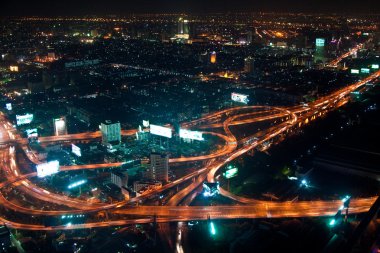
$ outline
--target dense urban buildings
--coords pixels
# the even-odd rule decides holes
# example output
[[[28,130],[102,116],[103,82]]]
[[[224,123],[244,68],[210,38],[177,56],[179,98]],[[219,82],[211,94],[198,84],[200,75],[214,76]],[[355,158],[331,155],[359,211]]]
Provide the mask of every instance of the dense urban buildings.
[[[378,141],[380,82],[380,16],[378,6],[348,0],[345,4],[318,2],[308,5],[289,0],[283,3],[246,1],[189,1],[188,5],[170,0],[160,0],[156,3],[94,0],[90,5],[84,1],[50,4],[37,1],[34,5],[10,2],[1,10],[0,33],[0,252],[248,252],[378,252],[380,247],[379,232],[379,148]]]

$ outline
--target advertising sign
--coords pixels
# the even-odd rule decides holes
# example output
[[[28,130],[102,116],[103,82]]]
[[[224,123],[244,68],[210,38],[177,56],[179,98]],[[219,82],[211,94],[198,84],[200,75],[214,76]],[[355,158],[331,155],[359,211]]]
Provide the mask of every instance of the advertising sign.
[[[19,127],[19,125],[30,124],[32,121],[34,116],[32,115],[34,114],[27,114],[23,115],[16,115],[16,123]]]
[[[52,161],[45,163],[39,164],[36,166],[37,172],[37,176],[41,178],[51,175],[52,175],[59,172],[59,161],[55,160],[56,161]]]
[[[172,129],[170,128],[160,126],[151,124],[150,127],[150,133],[154,135],[157,135],[169,138],[172,138]]]
[[[317,38],[316,41],[316,46],[321,47],[325,46],[325,39],[321,38]]]
[[[6,105],[6,109],[10,111],[11,109],[12,111],[12,104],[11,103],[7,103]]]
[[[247,95],[236,93],[235,92],[231,94],[231,99],[236,102],[247,104],[248,104],[249,101],[248,96],[249,95]]]
[[[180,128],[179,133],[180,138],[196,140],[203,141],[204,139],[202,135],[202,132],[197,131],[193,131],[185,129],[181,129]]]
[[[357,69],[351,69],[351,74],[359,74],[359,70]]]
[[[38,131],[35,127],[34,129],[27,129],[26,132],[28,138],[37,138],[38,136]]]
[[[72,154],[73,152],[76,156],[81,157],[81,151],[80,147],[79,147],[74,144],[72,144]]]

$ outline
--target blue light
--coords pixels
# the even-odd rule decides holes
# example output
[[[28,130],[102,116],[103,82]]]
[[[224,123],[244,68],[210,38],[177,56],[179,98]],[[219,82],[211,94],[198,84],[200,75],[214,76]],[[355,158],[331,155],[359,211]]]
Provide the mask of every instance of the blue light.
[[[69,189],[71,189],[81,185],[87,182],[87,180],[81,180],[79,181],[78,181],[69,185],[68,188]]]

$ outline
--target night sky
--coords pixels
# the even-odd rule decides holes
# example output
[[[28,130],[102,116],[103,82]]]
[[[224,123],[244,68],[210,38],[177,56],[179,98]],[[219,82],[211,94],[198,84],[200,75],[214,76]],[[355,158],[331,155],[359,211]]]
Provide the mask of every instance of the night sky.
[[[238,11],[281,11],[298,12],[302,11],[311,12],[332,12],[369,13],[380,12],[380,0],[287,0],[90,0],[6,0],[1,2],[0,15],[4,16],[21,15],[40,15],[47,16],[64,15],[109,14],[123,14],[135,12],[143,13],[154,12],[184,12],[188,13],[197,12],[215,12]]]

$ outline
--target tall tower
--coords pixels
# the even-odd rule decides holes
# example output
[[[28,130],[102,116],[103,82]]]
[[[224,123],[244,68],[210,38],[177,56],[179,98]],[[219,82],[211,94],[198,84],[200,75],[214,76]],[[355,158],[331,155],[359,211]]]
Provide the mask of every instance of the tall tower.
[[[254,69],[254,59],[255,61],[254,57],[248,56],[250,57],[245,58],[244,63],[244,72],[247,73],[253,73]]]
[[[150,158],[150,167],[148,175],[147,175],[149,179],[167,182],[168,180],[169,161],[169,157],[167,154],[155,153],[151,153]]]
[[[178,23],[178,27],[177,34],[189,34],[189,21],[181,17],[180,16]]]
[[[246,39],[247,43],[248,44],[252,44],[253,40],[253,32],[252,31],[248,31],[247,34],[247,41]]]
[[[178,21],[178,24],[176,37],[182,39],[189,39],[189,21],[181,17],[180,17]]]
[[[326,62],[327,58],[325,44],[325,39],[321,38],[317,38],[315,42],[315,50],[314,59],[314,63],[318,64],[322,64]]]
[[[67,135],[67,128],[66,117],[61,117],[53,120],[54,130],[54,135],[56,136]]]

